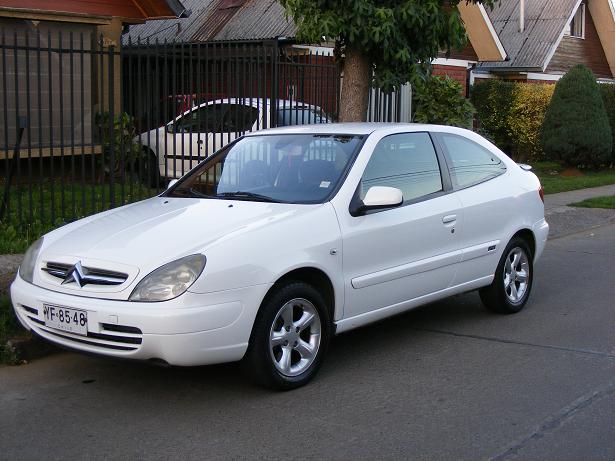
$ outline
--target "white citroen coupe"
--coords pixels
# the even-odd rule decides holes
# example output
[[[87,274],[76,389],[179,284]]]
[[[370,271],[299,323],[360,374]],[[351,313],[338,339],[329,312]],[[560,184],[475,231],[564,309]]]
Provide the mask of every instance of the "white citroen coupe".
[[[15,312],[24,326],[43,338],[66,347],[97,354],[188,366],[243,360],[248,371],[260,382],[283,390],[303,385],[316,375],[331,336],[454,294],[479,289],[484,304],[493,311],[508,314],[522,310],[532,288],[533,264],[542,253],[548,234],[540,182],[528,167],[518,165],[485,139],[467,130],[441,126],[406,124],[332,124],[281,128],[252,133],[234,141],[190,171],[159,196],[77,221],[47,234],[29,248],[11,289]]]

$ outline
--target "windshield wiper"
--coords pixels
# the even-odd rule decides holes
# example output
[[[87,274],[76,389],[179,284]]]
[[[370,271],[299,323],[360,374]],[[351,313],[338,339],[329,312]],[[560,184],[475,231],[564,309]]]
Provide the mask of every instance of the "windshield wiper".
[[[214,198],[216,197],[210,195],[204,194],[195,190],[192,188],[182,187],[180,187],[176,189],[171,192],[176,193],[177,193],[178,195],[199,198]]]
[[[245,198],[249,199],[253,199],[261,201],[276,203],[280,203],[281,201],[270,197],[265,195],[255,193],[246,191],[236,191],[232,192],[223,192],[216,195],[217,197],[226,198],[237,198],[241,199]]]

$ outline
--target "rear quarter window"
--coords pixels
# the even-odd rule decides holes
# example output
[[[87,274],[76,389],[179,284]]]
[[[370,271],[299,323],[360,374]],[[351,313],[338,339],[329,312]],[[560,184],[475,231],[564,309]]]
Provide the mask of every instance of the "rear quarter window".
[[[506,167],[500,158],[479,144],[467,138],[458,135],[441,133],[439,137],[444,147],[453,187],[457,189],[465,188],[494,178],[502,174],[506,171]]]

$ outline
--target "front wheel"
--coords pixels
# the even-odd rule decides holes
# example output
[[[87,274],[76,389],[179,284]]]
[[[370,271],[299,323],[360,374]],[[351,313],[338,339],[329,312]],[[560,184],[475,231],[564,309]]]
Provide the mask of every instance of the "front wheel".
[[[328,345],[330,333],[330,320],[329,313],[322,295],[312,286],[302,282],[292,282],[281,287],[266,300],[256,318],[248,350],[244,359],[244,367],[248,373],[264,386],[281,390],[290,390],[306,384],[316,374]]]
[[[532,254],[525,240],[515,236],[507,246],[497,267],[494,279],[491,285],[480,290],[480,296],[483,303],[488,309],[496,313],[511,314],[521,311],[529,298],[533,279],[533,271]]]

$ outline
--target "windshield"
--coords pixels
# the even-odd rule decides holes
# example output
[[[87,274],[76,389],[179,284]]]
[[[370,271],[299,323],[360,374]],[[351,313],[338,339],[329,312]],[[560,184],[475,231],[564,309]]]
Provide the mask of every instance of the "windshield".
[[[213,157],[207,160],[179,181],[166,195],[170,197],[191,197],[297,203],[322,203],[336,187],[361,142],[362,137],[353,135],[291,134],[283,135],[267,135],[246,137],[227,147]]]

